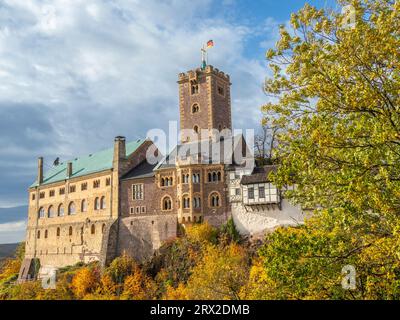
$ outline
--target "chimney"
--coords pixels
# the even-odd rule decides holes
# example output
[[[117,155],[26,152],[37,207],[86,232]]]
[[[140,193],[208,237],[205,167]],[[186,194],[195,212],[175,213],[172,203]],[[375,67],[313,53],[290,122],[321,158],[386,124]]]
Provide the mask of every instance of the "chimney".
[[[37,180],[39,185],[43,183],[43,157],[39,157],[38,160],[38,173]]]
[[[68,162],[67,165],[67,176],[68,178],[72,176],[72,162]]]
[[[126,158],[126,152],[125,137],[121,136],[116,136],[114,142],[114,147],[113,164],[113,168],[119,172],[120,172],[120,161]]]

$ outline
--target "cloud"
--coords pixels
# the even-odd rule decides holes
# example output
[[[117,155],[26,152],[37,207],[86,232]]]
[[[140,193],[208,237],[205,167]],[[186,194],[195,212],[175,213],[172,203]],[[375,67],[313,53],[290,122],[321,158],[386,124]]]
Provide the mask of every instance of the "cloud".
[[[210,52],[210,63],[231,75],[233,119],[236,128],[257,127],[260,114],[259,108],[266,100],[261,88],[267,70],[263,61],[245,57],[246,41],[256,32],[251,27],[225,20],[213,11],[213,1],[133,1],[111,0],[107,1],[79,0],[74,1],[60,0],[47,1],[5,0],[0,5],[0,119],[2,126],[0,140],[1,155],[0,166],[2,183],[0,191],[0,205],[26,202],[26,189],[33,180],[36,173],[36,156],[43,155],[48,163],[57,156],[64,158],[92,152],[110,146],[115,135],[125,135],[129,140],[145,136],[147,131],[153,127],[167,129],[168,120],[178,120],[177,74],[200,65],[200,45],[213,38],[215,46]],[[227,1],[231,7],[235,4],[231,1]]]
[[[25,231],[26,227],[26,221],[19,221],[17,222],[0,224],[0,233],[5,232],[12,232],[21,231]]]
[[[15,222],[0,224],[0,244],[7,243],[15,243],[19,242],[24,241],[25,237],[26,223],[26,221],[17,221],[19,222]]]

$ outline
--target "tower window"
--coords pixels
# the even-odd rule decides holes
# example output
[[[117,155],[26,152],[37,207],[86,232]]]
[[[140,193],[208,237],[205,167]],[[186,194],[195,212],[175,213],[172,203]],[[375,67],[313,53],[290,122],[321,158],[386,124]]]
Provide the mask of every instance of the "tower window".
[[[192,111],[193,115],[194,113],[198,113],[200,109],[198,104],[196,103],[192,105]]]
[[[197,82],[196,81],[192,81],[191,84],[191,93],[192,95],[197,94],[198,94],[199,90],[199,86]]]
[[[194,131],[197,135],[199,133],[199,129],[197,125],[195,125],[193,131],[194,129]]]
[[[225,94],[224,87],[219,85],[217,87],[217,91],[219,95],[225,96]]]

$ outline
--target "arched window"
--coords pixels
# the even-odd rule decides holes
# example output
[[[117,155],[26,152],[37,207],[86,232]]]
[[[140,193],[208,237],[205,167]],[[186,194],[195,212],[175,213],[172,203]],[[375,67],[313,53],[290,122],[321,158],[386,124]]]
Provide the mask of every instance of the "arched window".
[[[199,128],[196,124],[193,129],[196,134],[200,133],[199,132]]]
[[[182,223],[185,223],[185,217],[182,217]]]
[[[105,229],[106,225],[104,223],[102,226],[102,233],[106,232],[105,231]]]
[[[211,182],[212,180],[212,175],[209,171],[208,176],[208,182]]]
[[[198,104],[196,103],[197,104],[193,104],[192,107],[192,113],[198,113],[200,109]]]
[[[91,234],[95,234],[95,226],[96,225],[92,224],[91,229]]]
[[[217,173],[217,181],[221,181],[221,173],[219,170]]]
[[[193,174],[192,179],[193,183],[200,183],[200,174]]]
[[[37,235],[37,239],[40,239],[40,230],[38,230]]]
[[[184,196],[183,199],[182,204],[183,208],[189,208],[190,206],[190,198],[188,196]]]
[[[87,212],[87,200],[85,199],[83,199],[81,203],[81,212]]]
[[[76,209],[75,204],[74,202],[70,202],[69,206],[68,207],[68,214],[71,215],[75,214],[76,213]]]
[[[167,196],[163,198],[162,203],[162,210],[167,211],[167,210],[171,210],[172,208],[172,201],[170,197],[168,196]]]
[[[213,172],[212,177],[212,181],[217,181],[217,173],[215,172]]]
[[[196,197],[198,196],[194,197],[193,202],[194,208],[200,208],[201,206],[201,202],[200,197]]]
[[[97,196],[95,199],[94,206],[95,210],[99,210],[100,208],[100,200]]]
[[[161,178],[161,186],[165,186],[165,179],[163,178]]]
[[[44,238],[48,238],[48,230],[45,230]]]
[[[69,236],[72,236],[73,232],[73,229],[71,225],[69,228]]]
[[[60,204],[58,207],[58,216],[64,216],[64,208],[63,204]]]
[[[40,218],[44,218],[45,216],[45,209],[42,207],[41,207],[38,212],[38,217]]]
[[[100,207],[101,209],[105,209],[106,207],[106,200],[104,195],[102,198],[101,196]]]
[[[48,217],[51,218],[55,217],[55,211],[53,206],[51,205],[48,209]]]
[[[220,205],[220,197],[218,193],[215,192],[210,195],[210,207],[219,207]]]
[[[60,235],[60,229],[58,226],[56,233],[57,237],[61,236]]]

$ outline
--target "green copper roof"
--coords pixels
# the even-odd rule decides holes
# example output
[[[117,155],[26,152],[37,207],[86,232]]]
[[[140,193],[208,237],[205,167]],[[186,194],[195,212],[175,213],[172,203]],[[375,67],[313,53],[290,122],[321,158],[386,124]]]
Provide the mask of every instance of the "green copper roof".
[[[42,184],[48,184],[65,180],[67,179],[67,163],[72,161],[72,175],[70,178],[80,177],[85,175],[98,172],[112,168],[114,148],[109,148],[92,154],[71,160],[62,162],[58,165],[53,167],[44,173],[43,182]],[[127,143],[126,144],[126,153],[129,157],[145,140],[141,139]],[[29,187],[34,187],[38,185],[37,180]]]

